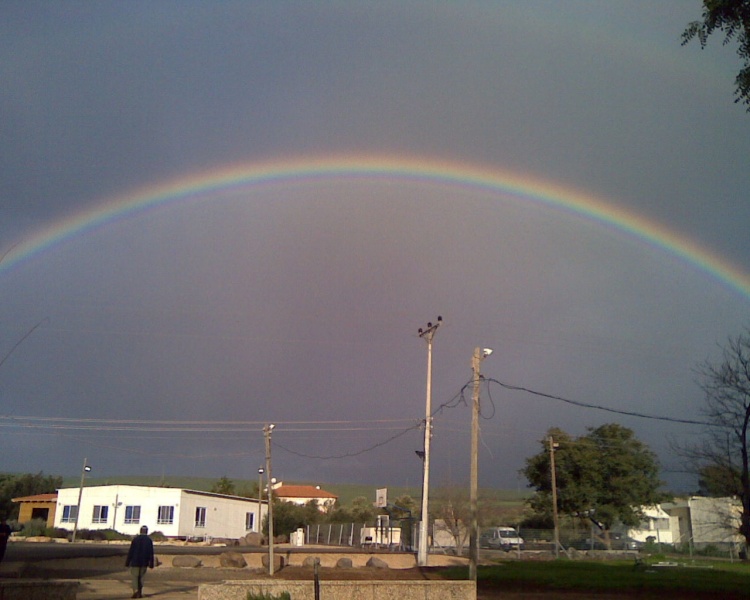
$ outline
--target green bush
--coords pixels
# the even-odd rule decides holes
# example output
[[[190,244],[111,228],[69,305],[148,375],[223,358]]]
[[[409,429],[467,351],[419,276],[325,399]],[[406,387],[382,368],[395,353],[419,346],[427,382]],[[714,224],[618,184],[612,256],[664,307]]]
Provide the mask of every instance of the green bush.
[[[251,592],[247,592],[247,600],[291,600],[290,592],[282,592],[278,595],[267,594],[263,592],[257,593]]]
[[[48,527],[44,531],[44,536],[52,538],[58,538],[62,539],[67,538],[69,534],[68,530],[62,528]]]
[[[46,521],[42,519],[33,519],[24,523],[21,530],[18,534],[24,537],[30,537],[43,536],[46,528]]]
[[[148,536],[154,541],[161,542],[159,541],[164,541],[167,539],[163,532],[159,531],[154,531]]]
[[[115,530],[110,528],[111,529],[99,529],[95,530],[85,529],[78,530],[76,534],[76,539],[80,540],[101,541],[123,540],[127,540],[131,538],[131,536],[119,533]]]

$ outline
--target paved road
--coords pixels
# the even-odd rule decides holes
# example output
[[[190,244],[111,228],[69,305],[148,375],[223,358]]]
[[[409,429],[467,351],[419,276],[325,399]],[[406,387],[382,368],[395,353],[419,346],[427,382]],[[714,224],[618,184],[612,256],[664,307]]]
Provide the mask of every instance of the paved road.
[[[5,560],[14,561],[32,561],[71,558],[101,558],[115,556],[126,556],[130,544],[113,544],[89,542],[81,543],[51,543],[13,542],[8,545]],[[226,547],[212,547],[208,546],[194,547],[163,545],[159,544],[155,547],[159,554],[175,555],[199,553],[209,555],[218,555],[228,550]],[[243,548],[242,552],[253,552],[253,549]],[[264,551],[258,548],[259,552]]]

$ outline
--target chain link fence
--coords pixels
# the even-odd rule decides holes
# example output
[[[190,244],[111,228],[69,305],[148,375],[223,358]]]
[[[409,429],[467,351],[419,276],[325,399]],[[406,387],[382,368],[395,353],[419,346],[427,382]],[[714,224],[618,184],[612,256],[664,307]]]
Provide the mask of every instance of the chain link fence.
[[[385,526],[369,526],[364,523],[323,523],[306,526],[305,539],[307,544],[315,545],[340,546],[362,548],[374,548],[409,551],[413,550],[412,540],[417,539],[414,524],[410,521],[406,520]]]

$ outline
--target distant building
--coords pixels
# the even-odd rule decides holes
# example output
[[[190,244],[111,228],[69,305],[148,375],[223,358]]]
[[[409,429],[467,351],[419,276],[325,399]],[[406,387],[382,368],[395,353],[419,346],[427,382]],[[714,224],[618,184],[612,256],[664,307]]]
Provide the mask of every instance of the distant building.
[[[273,487],[273,496],[281,501],[293,503],[299,505],[305,505],[312,501],[316,503],[320,511],[324,512],[334,505],[338,498],[335,494],[322,490],[319,486],[303,485],[285,485],[280,482]]]
[[[194,539],[217,538],[237,539],[251,532],[259,532],[262,521],[267,512],[267,501],[200,491],[186,489],[124,485],[84,487],[81,499],[78,529],[113,529],[126,535],[136,535],[142,525],[148,526],[150,532],[160,531],[169,538]],[[76,521],[78,504],[79,488],[58,489],[54,526],[72,530]]]
[[[677,521],[677,517],[671,517],[660,504],[655,506],[645,506],[641,508],[643,515],[641,522],[638,527],[627,529],[627,536],[636,541],[644,543],[650,541],[660,543],[671,544],[674,542],[673,533]]]
[[[662,505],[665,511],[675,518],[673,529],[674,544],[683,544],[692,543],[695,547],[700,548],[710,545],[718,547],[729,547],[742,543],[743,539],[739,532],[741,505],[738,499],[733,497],[714,498],[695,496]]]
[[[46,493],[29,496],[13,498],[12,502],[20,504],[18,522],[25,523],[34,519],[41,519],[45,521],[48,528],[54,526],[57,503],[57,493]]]

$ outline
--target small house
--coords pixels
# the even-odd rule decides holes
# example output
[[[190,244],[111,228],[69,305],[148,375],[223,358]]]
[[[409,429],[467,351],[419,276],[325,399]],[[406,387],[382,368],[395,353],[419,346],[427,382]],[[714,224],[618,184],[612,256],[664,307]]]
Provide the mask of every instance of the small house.
[[[12,502],[20,504],[18,522],[25,523],[36,519],[40,519],[45,521],[47,527],[54,527],[57,502],[57,493],[46,493],[29,496],[13,498]]]
[[[321,489],[320,486],[302,485],[286,485],[279,483],[274,487],[273,492],[274,497],[281,501],[293,503],[299,505],[305,505],[310,502],[314,502],[320,511],[325,512],[336,503],[338,496],[334,494]]]

